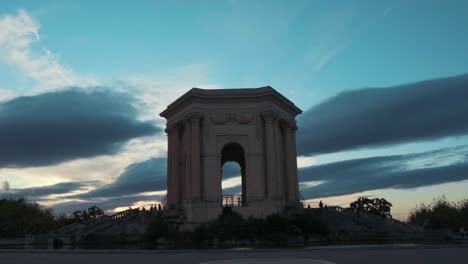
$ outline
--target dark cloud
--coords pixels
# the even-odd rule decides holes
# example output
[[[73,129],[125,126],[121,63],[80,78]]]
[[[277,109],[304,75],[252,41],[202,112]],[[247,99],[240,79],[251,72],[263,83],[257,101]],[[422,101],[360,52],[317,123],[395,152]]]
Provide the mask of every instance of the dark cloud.
[[[225,195],[235,195],[242,194],[242,190],[241,185],[235,185],[237,186],[233,186],[228,188],[223,188],[222,192],[224,196]]]
[[[116,207],[124,207],[129,206],[136,202],[146,200],[152,200],[161,201],[165,197],[162,195],[141,195],[142,192],[162,191],[166,190],[167,158],[152,158],[144,161],[132,164],[126,168],[124,172],[113,182],[89,192],[82,194],[66,197],[73,199],[80,199],[68,202],[55,204],[53,208],[56,213],[70,213],[74,211],[84,209],[96,205],[104,209],[112,209]],[[223,165],[223,179],[227,179],[240,175],[240,168],[238,164],[230,162]],[[241,187],[234,187],[238,189]]]
[[[20,189],[11,189],[8,191],[0,192],[0,199],[19,199],[21,198],[35,200],[41,199],[42,197],[54,194],[64,194],[73,191],[79,190],[91,183],[87,182],[80,183],[74,182],[64,182],[53,185],[39,187],[35,187]]]
[[[468,149],[465,145],[464,147],[448,148],[437,151],[415,154],[375,157],[343,161],[300,169],[299,173],[301,182],[314,181],[318,181],[322,183],[312,187],[301,186],[301,193],[306,199],[327,197],[343,195],[372,190],[388,188],[399,189],[406,189],[439,184],[460,181],[468,179],[468,160],[466,156]],[[437,166],[431,162],[423,164],[420,162],[427,159],[436,160],[444,158],[450,161]],[[419,163],[418,167],[408,165],[412,163]]]
[[[112,183],[87,193],[76,196],[76,197],[81,198],[115,197],[125,195],[134,195],[142,192],[161,191],[166,189],[167,179],[167,158],[151,158],[151,159],[132,164],[126,168],[124,172]],[[223,179],[231,178],[240,174],[240,168],[236,163],[228,162],[223,167]]]
[[[79,195],[74,197],[81,198],[91,198],[114,197],[137,194],[142,192],[159,191],[166,189],[167,158],[151,158],[151,159],[129,165],[125,170],[114,182],[84,194]]]
[[[153,134],[161,130],[150,123],[137,120],[137,109],[133,106],[134,100],[127,94],[115,93],[103,90],[99,91],[86,92],[78,89],[71,89],[66,91],[54,92],[33,96],[19,97],[0,104],[0,167],[21,167],[50,165],[78,158],[86,158],[106,154],[113,154],[120,150],[123,143],[133,138]]]
[[[345,92],[333,97],[303,113],[298,119],[299,127],[297,138],[297,149],[299,155],[330,153],[357,148],[424,140],[467,134],[468,130],[467,118],[468,114],[468,74],[454,77],[433,80],[387,88],[371,88]]]
[[[56,214],[63,214],[61,213],[70,214],[77,210],[83,210],[95,205],[104,210],[110,210],[119,207],[129,207],[135,203],[141,201],[162,201],[164,197],[160,195],[151,195],[148,196],[140,195],[135,196],[116,197],[101,199],[93,199],[82,201],[77,200],[55,204],[51,207]],[[148,207],[145,209],[149,209]]]
[[[222,170],[222,179],[224,180],[241,175],[240,170],[240,165],[236,162],[227,162],[223,165]]]

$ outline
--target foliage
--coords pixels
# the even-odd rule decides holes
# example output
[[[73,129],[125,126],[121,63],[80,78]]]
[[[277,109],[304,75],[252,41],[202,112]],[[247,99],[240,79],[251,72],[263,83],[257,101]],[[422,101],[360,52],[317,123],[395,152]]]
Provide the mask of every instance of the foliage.
[[[210,242],[213,238],[214,236],[212,232],[213,230],[206,224],[201,224],[191,233],[190,238],[194,243],[195,245],[200,246],[204,243],[206,242]]]
[[[44,233],[56,227],[56,223],[54,221],[54,217],[51,209],[47,209],[40,206],[36,203],[29,203],[23,199],[16,200],[8,199],[2,199],[0,202],[0,237],[13,237],[26,234],[33,234]]]
[[[224,207],[221,215],[213,222],[209,224],[209,227],[216,236],[220,241],[231,240],[245,240],[249,238],[249,231],[248,227],[247,222],[241,215],[233,211],[231,207]]]
[[[448,201],[445,196],[443,196],[432,200],[434,201],[427,205],[423,203],[417,206],[411,210],[408,219],[411,224],[423,226],[429,228],[436,229],[449,228],[447,229],[457,230],[461,227],[468,227],[468,202],[467,198],[457,203]]]
[[[91,207],[90,207],[86,210],[78,210],[74,212],[73,211],[72,218],[75,219],[77,221],[85,222],[90,220],[99,218],[103,216],[104,215],[104,211],[95,205]]]
[[[306,240],[311,235],[319,235],[324,236],[328,234],[328,229],[326,223],[313,214],[309,211],[306,211],[299,214],[295,214],[291,217],[290,222],[292,225],[297,226],[300,230],[302,235]]]
[[[350,209],[355,212],[360,213],[366,213],[378,216],[385,218],[392,218],[392,215],[390,213],[391,208],[393,205],[389,202],[383,198],[373,198],[361,197],[357,200],[350,203]]]
[[[159,213],[154,214],[150,220],[145,233],[146,240],[152,242],[157,245],[159,239],[164,238],[169,240],[173,240],[177,237],[178,232],[175,225],[171,224],[171,222],[163,216],[162,212],[157,212]]]
[[[239,214],[233,211],[228,207],[223,209],[222,214],[215,220],[209,223],[198,226],[192,234],[192,239],[197,246],[217,238],[220,242],[227,241],[261,241],[263,244],[273,246],[285,246],[289,238],[297,238],[302,236],[306,239],[311,235],[315,234],[320,235],[325,235],[327,231],[326,225],[312,214],[306,213],[297,214],[287,217],[281,214],[273,214],[268,216],[264,219],[250,217],[246,220]]]

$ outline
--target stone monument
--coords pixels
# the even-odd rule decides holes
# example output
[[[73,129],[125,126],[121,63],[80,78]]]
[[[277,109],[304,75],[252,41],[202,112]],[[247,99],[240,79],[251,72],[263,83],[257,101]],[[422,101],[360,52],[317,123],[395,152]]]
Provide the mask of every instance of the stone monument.
[[[238,205],[232,208],[245,217],[252,216],[261,218],[280,211],[287,206],[300,206],[295,133],[297,128],[295,118],[302,111],[270,86],[258,88],[234,89],[219,89],[213,90],[193,88],[169,105],[160,115],[167,119],[168,153],[167,208],[184,209],[186,220],[190,223],[200,223],[214,219],[219,215],[223,207],[222,186],[222,167],[225,162],[236,161],[241,167],[242,191]]]

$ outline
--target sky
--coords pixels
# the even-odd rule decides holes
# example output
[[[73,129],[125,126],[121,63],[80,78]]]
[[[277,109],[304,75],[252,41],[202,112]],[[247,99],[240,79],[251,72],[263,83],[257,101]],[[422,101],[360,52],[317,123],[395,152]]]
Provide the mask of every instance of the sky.
[[[166,184],[166,161],[167,143],[164,131],[165,121],[158,115],[170,103],[193,87],[213,89],[272,86],[304,111],[298,118],[297,144],[300,186],[302,198],[309,201],[323,200],[326,204],[344,206],[361,196],[382,197],[391,202],[394,217],[405,220],[411,208],[443,195],[454,201],[467,198],[468,180],[468,46],[468,3],[464,1],[400,1],[396,0],[362,1],[179,1],[5,1],[0,4],[0,183],[0,198],[25,198],[53,208],[56,213],[67,213],[96,204],[109,212],[151,204],[164,199]],[[228,163],[223,174],[225,192],[239,190],[238,166]]]

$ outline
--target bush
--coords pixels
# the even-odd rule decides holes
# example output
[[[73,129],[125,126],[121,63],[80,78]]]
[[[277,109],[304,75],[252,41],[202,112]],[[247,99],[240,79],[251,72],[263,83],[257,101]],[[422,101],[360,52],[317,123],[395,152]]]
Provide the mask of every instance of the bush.
[[[301,231],[301,233],[305,239],[308,239],[310,235],[319,235],[324,236],[328,234],[328,229],[326,223],[324,222],[313,214],[307,211],[302,213],[293,215],[290,220],[290,224],[297,226]]]
[[[215,221],[211,223],[211,229],[213,234],[216,234],[216,239],[217,237],[220,241],[231,240],[244,240],[249,239],[249,229],[246,221],[241,215],[236,212],[232,211],[232,208],[228,207],[224,207],[221,215]]]
[[[241,215],[234,211],[229,207],[225,207],[217,219],[208,223],[198,225],[185,239],[190,239],[194,246],[212,245],[213,239],[218,239],[222,243],[228,241],[247,241],[254,242],[259,241],[266,245],[275,246],[287,246],[288,239],[303,236],[307,239],[309,235],[316,234],[323,235],[327,234],[327,229],[325,224],[313,215],[309,213],[303,213],[292,216],[290,219],[280,214],[273,214],[264,219],[250,217],[245,220]],[[161,214],[153,218],[147,229],[147,236],[148,240],[155,242],[160,238],[172,239],[178,237],[182,237],[182,233],[174,229],[174,226],[165,221],[163,215]]]
[[[164,217],[162,213],[158,213],[151,217],[145,233],[145,239],[148,241],[157,245],[160,238],[163,238],[169,240],[175,240],[179,232],[178,232],[175,224],[173,224]]]
[[[14,237],[26,234],[35,234],[46,233],[56,227],[51,209],[44,208],[35,203],[29,203],[23,199],[16,200],[6,199],[2,199],[0,202],[0,237]]]
[[[190,235],[190,237],[193,242],[196,246],[201,246],[208,241],[209,245],[214,237],[214,236],[212,228],[208,225],[206,224],[202,224],[198,226],[194,229],[194,230]]]
[[[468,200],[463,200],[457,203],[448,201],[445,196],[443,196],[433,200],[430,205],[421,204],[412,209],[407,220],[412,224],[434,229],[441,229],[445,228],[457,231],[461,227],[468,227]]]

